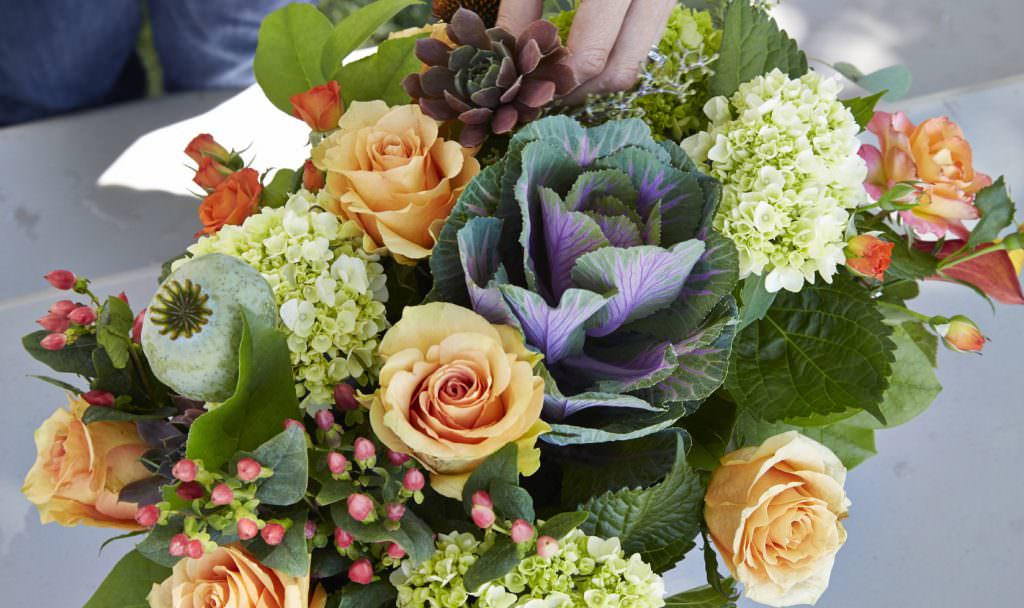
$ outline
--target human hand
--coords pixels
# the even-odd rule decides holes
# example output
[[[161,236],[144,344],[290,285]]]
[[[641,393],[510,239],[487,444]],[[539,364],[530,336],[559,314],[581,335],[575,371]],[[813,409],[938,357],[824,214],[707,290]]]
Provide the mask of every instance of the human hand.
[[[641,68],[652,46],[659,42],[676,0],[581,0],[567,42],[570,55],[568,62],[576,75],[579,85],[564,101],[569,104],[583,103],[589,95],[627,90],[635,84]],[[498,18],[499,26],[517,35],[532,22],[542,17],[543,0],[502,0]]]

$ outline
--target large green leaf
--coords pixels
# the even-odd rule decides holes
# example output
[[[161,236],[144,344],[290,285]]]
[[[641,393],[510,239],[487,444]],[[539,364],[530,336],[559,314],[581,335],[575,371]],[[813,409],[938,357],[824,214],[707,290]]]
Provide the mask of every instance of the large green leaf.
[[[291,525],[286,532],[283,541],[275,546],[268,545],[259,536],[249,542],[246,547],[263,565],[292,576],[307,576],[310,568],[310,557],[305,536],[306,515],[300,511],[295,511],[300,517],[293,517]]]
[[[336,25],[324,45],[321,60],[322,73],[333,79],[342,62],[350,53],[358,48],[381,26],[405,8],[414,4],[420,4],[419,0],[377,0],[354,11]]]
[[[775,21],[765,12],[752,6],[747,0],[735,0],[730,4],[725,20],[723,38],[718,60],[714,64],[715,73],[710,82],[710,94],[729,96],[736,92],[740,84],[767,73],[776,68],[794,78],[801,76],[808,71],[807,58],[794,41],[783,31],[779,29]]]
[[[408,103],[410,99],[402,86],[402,82],[406,76],[419,70],[422,65],[414,53],[416,37],[389,40],[381,43],[374,54],[343,66],[336,71],[334,79],[338,81],[345,102],[382,100],[391,105],[398,105]]]
[[[555,452],[563,471],[562,484],[562,503],[566,506],[574,506],[609,491],[649,486],[664,478],[672,468],[678,434],[672,430],[664,430],[649,436],[634,440],[595,444]]]
[[[737,410],[733,403],[714,395],[704,401],[696,412],[680,420],[677,425],[689,433],[692,445],[688,452],[687,458],[691,466],[699,470],[711,471],[718,467],[721,457],[727,453],[730,440],[736,420]]]
[[[847,419],[820,426],[800,426],[779,422],[768,422],[754,418],[747,412],[741,412],[737,421],[735,430],[738,444],[742,446],[758,445],[768,438],[790,430],[796,430],[828,447],[836,454],[846,467],[852,469],[876,454],[874,430]]]
[[[44,330],[39,330],[22,337],[22,345],[30,356],[48,366],[56,372],[76,374],[93,378],[96,374],[92,358],[92,353],[97,347],[96,339],[92,336],[87,335],[79,338],[72,344],[67,345],[64,349],[53,351],[42,348],[40,341],[52,332]]]
[[[665,608],[735,608],[735,602],[739,595],[739,591],[734,580],[730,578],[723,580],[722,591],[716,590],[710,585],[701,586],[672,596],[665,599]]]
[[[663,481],[651,487],[640,489],[628,489],[605,493],[580,505],[580,509],[590,511],[590,517],[581,527],[586,533],[606,538],[619,537],[627,554],[638,552],[660,573],[672,567],[695,545],[694,540],[699,531],[703,503],[704,489],[698,475],[686,463],[684,431],[678,430],[673,468]]]
[[[146,599],[154,584],[160,583],[170,576],[172,569],[149,560],[136,550],[133,550],[120,559],[83,608],[148,608],[149,604]]]
[[[97,341],[105,350],[116,369],[124,369],[128,364],[132,342],[130,334],[133,325],[134,317],[131,310],[125,301],[116,296],[110,296],[100,310],[96,323],[97,335]]]
[[[295,426],[291,426],[257,448],[252,455],[256,461],[273,470],[273,475],[260,483],[255,496],[262,504],[286,506],[301,501],[305,495],[308,483],[307,439],[303,430]]]
[[[258,43],[253,65],[255,77],[269,100],[282,111],[291,114],[292,108],[290,97],[316,86],[325,84],[327,79],[320,65],[324,47],[333,30],[330,20],[312,4],[296,3],[287,5],[275,11],[265,18],[259,30]]]
[[[746,328],[736,339],[726,388],[741,410],[747,410],[755,417],[769,422],[843,412],[855,408],[866,410],[880,420],[885,420],[879,404],[888,385],[895,346],[890,338],[893,331],[869,296],[868,291],[844,275],[838,275],[832,285],[807,285],[798,293],[780,294],[763,320]]]
[[[202,415],[193,423],[188,436],[186,452],[189,458],[202,459],[206,467],[213,469],[221,467],[238,451],[253,450],[281,432],[285,419],[301,419],[302,415],[295,393],[289,350],[284,338],[276,328],[243,310],[243,330],[239,348],[239,375],[234,395],[217,408]]]
[[[972,231],[968,240],[967,247],[972,248],[995,240],[1004,228],[1012,223],[1015,211],[1014,205],[1007,191],[1003,176],[1000,176],[994,183],[978,192],[975,199],[975,205],[981,213],[981,218]]]

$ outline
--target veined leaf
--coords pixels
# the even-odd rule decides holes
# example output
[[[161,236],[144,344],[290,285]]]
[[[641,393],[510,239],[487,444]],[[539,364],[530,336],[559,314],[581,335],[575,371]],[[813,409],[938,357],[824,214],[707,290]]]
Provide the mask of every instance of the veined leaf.
[[[466,572],[463,578],[465,588],[470,592],[474,591],[484,584],[503,576],[513,570],[521,562],[516,545],[508,536],[499,535],[492,546],[475,561]]]
[[[736,424],[735,431],[740,445],[748,446],[760,444],[769,437],[791,430],[796,430],[808,437],[830,448],[848,469],[852,469],[877,453],[874,438],[874,430],[847,419],[820,426],[801,426],[779,422],[769,422],[755,418],[748,412],[741,412]]]
[[[330,20],[312,4],[296,3],[287,5],[266,16],[260,28],[253,66],[255,77],[269,100],[282,111],[291,114],[292,108],[290,97],[316,86],[325,84],[327,80],[321,67],[321,59],[324,47],[333,30]]]
[[[268,545],[258,536],[245,546],[263,565],[292,576],[307,576],[310,568],[310,554],[307,548],[305,533],[306,516],[303,512],[295,511],[300,517],[292,517],[292,522],[285,534],[283,541],[275,546]]]
[[[677,440],[677,432],[673,430],[665,430],[639,439],[608,443],[590,444],[574,449],[570,449],[554,452],[563,471],[561,488],[563,505],[571,507],[609,491],[650,486],[661,480],[671,471]]]
[[[88,377],[95,377],[96,373],[92,358],[92,353],[97,347],[96,339],[92,336],[87,335],[79,338],[73,343],[60,350],[54,351],[45,349],[40,346],[40,341],[52,332],[44,330],[39,330],[22,337],[22,345],[30,356],[48,366],[56,372],[76,374]]]
[[[665,608],[734,608],[739,592],[733,579],[729,578],[723,580],[723,593],[715,589],[710,585],[705,585],[677,594],[665,599]]]
[[[874,109],[881,98],[885,95],[886,91],[881,91],[872,95],[842,100],[843,105],[849,109],[858,125],[864,130],[874,115]]]
[[[377,608],[387,605],[393,605],[397,595],[395,588],[386,580],[380,580],[366,585],[351,582],[341,590],[339,599],[336,608]]]
[[[808,71],[807,58],[794,41],[784,31],[780,30],[772,17],[745,0],[738,0],[730,3],[725,19],[723,38],[718,60],[714,64],[715,73],[710,82],[710,91],[712,96],[722,95],[731,96],[741,84],[754,78],[768,73],[777,68],[791,77],[798,78]]]
[[[978,192],[975,198],[975,205],[981,213],[981,218],[972,231],[967,242],[967,247],[971,248],[996,240],[1002,229],[1011,224],[1015,213],[1014,205],[1007,191],[1004,179],[1001,175],[994,183]]]
[[[251,456],[262,465],[273,470],[273,475],[260,481],[255,496],[263,504],[285,506],[300,502],[305,495],[308,482],[308,463],[306,439],[304,431],[292,425],[257,448]]]
[[[144,607],[149,605],[146,599],[154,584],[162,582],[170,576],[171,568],[151,561],[136,550],[132,550],[120,560],[84,606],[84,608],[125,608]]]
[[[321,58],[321,69],[323,74],[333,79],[342,62],[350,53],[358,48],[382,25],[408,6],[420,4],[419,0],[377,0],[354,11],[337,24],[325,42]]]
[[[334,79],[338,81],[346,105],[356,101],[382,100],[392,106],[408,103],[410,99],[401,85],[406,76],[420,69],[421,63],[414,53],[416,37],[386,40],[380,44],[374,54],[343,66],[335,72]]]

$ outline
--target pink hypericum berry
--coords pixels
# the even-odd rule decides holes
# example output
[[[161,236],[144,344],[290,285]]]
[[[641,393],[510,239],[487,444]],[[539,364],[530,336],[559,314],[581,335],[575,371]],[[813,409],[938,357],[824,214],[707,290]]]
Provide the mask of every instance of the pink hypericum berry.
[[[359,403],[355,395],[355,391],[353,387],[346,383],[340,383],[335,386],[333,394],[336,407],[342,411],[353,411],[359,408]]]
[[[242,540],[248,540],[253,538],[259,534],[259,528],[257,523],[251,519],[243,518],[238,520],[237,525],[238,536]]]
[[[205,551],[203,544],[199,539],[195,539],[188,542],[186,550],[186,553],[189,558],[198,559],[204,555]]]
[[[313,539],[316,535],[317,530],[317,526],[315,522],[311,520],[307,520],[305,527],[304,532],[306,539]]]
[[[529,541],[533,537],[534,529],[532,525],[527,521],[523,519],[518,519],[513,522],[510,531],[510,536],[513,542],[518,544]]]
[[[401,546],[393,542],[388,545],[387,549],[387,553],[389,557],[396,560],[401,559],[405,557],[406,553]]]
[[[108,391],[96,390],[91,390],[82,394],[82,399],[91,405],[103,407],[112,407],[115,403],[116,400],[114,395]]]
[[[260,533],[262,538],[266,544],[273,546],[279,545],[283,541],[285,533],[285,529],[281,524],[273,523],[267,523]]]
[[[365,462],[375,457],[376,453],[376,448],[372,441],[363,437],[358,437],[354,443],[354,456],[356,461]]]
[[[234,496],[233,490],[225,483],[220,483],[214,487],[211,493],[211,501],[214,505],[221,506],[230,504],[233,500]]]
[[[348,575],[349,579],[353,582],[366,585],[372,582],[373,576],[373,566],[367,558],[362,558],[352,563],[349,568]]]
[[[41,347],[47,350],[54,351],[62,350],[67,344],[68,339],[66,335],[62,333],[52,333],[41,339],[40,344]]]
[[[418,469],[414,468],[407,471],[406,472],[403,479],[403,488],[409,492],[417,492],[423,489],[425,485],[425,475]]]
[[[68,290],[73,288],[77,280],[75,274],[67,270],[52,270],[43,277],[55,288],[61,290]]]
[[[493,501],[487,492],[483,490],[478,490],[471,496],[471,501],[474,506],[481,506],[489,508],[493,508]]]
[[[537,541],[537,555],[546,559],[554,556],[559,551],[559,545],[557,541],[550,536],[540,536]]]
[[[173,477],[183,482],[191,482],[195,480],[198,472],[198,466],[192,459],[185,458],[178,461],[171,470]]]
[[[410,460],[410,456],[407,454],[388,449],[387,452],[387,458],[390,463],[394,466],[401,466],[406,462]]]
[[[178,496],[185,500],[194,500],[202,498],[205,494],[205,491],[202,485],[197,482],[193,481],[191,482],[182,482],[175,490]]]
[[[327,409],[323,409],[316,412],[314,418],[317,425],[321,430],[329,430],[335,425],[335,418],[332,412]]]
[[[147,505],[139,508],[135,515],[135,519],[138,524],[145,527],[150,528],[156,525],[160,516],[160,509],[154,505]]]
[[[491,507],[480,505],[473,505],[471,512],[471,517],[475,525],[482,529],[488,529],[495,523],[496,517],[495,513]]]
[[[65,317],[73,310],[79,306],[70,300],[59,300],[49,307],[49,313]]]
[[[128,296],[127,296],[126,292],[122,291],[116,296],[120,299],[125,303],[128,304],[129,302]]]
[[[237,477],[243,481],[250,482],[256,479],[260,476],[262,469],[261,464],[251,458],[247,457],[239,460],[237,464]]]
[[[96,321],[97,316],[95,311],[92,307],[86,306],[82,306],[76,308],[69,313],[68,318],[70,321],[82,326],[90,325]]]
[[[332,451],[327,454],[327,464],[328,468],[332,474],[342,474],[348,469],[348,459],[341,453]]]
[[[143,308],[137,315],[134,320],[131,332],[131,337],[134,342],[138,344],[141,343],[141,337],[145,316],[147,309]]]
[[[371,498],[363,494],[356,493],[349,495],[347,502],[348,514],[357,521],[362,522],[366,520],[374,510],[374,505]]]
[[[187,549],[190,539],[184,534],[177,534],[171,538],[169,545],[169,555],[176,557],[183,557],[187,554]]]
[[[344,530],[340,528],[336,528],[334,532],[334,542],[337,547],[341,549],[345,549],[352,545],[354,541],[354,537]]]
[[[70,325],[70,322],[66,315],[62,315],[50,312],[36,321],[42,328],[50,332],[59,333],[66,331]]]
[[[299,428],[300,430],[305,431],[305,426],[301,421],[293,419],[286,419],[283,423],[283,429],[287,430],[293,427]]]
[[[406,512],[406,506],[400,503],[388,503],[386,506],[387,518],[392,521],[400,521],[404,516]]]

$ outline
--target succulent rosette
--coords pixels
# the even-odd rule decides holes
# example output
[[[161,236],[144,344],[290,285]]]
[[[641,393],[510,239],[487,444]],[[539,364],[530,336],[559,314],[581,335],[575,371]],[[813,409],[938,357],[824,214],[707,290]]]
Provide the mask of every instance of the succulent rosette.
[[[735,304],[729,294],[738,276],[735,248],[710,225],[721,192],[717,182],[698,173],[678,147],[656,143],[645,124],[636,118],[585,129],[569,117],[559,116],[539,120],[515,134],[505,158],[487,169],[467,187],[445,227],[431,263],[435,283],[431,298],[468,303],[489,321],[519,327],[531,347],[543,353],[549,376],[543,417],[549,421],[588,425],[578,414],[595,407],[601,417],[612,407],[647,410],[660,420],[679,418],[686,410],[685,404],[706,397],[723,382],[734,329]],[[556,430],[544,439],[555,442],[573,442]],[[631,424],[641,425],[647,416],[633,416]]]
[[[535,21],[518,38],[502,28],[488,28],[477,14],[461,7],[451,19],[446,32],[455,48],[436,38],[425,38],[416,42],[416,55],[428,68],[422,72],[409,75],[403,83],[406,92],[417,100],[424,113],[438,120],[457,120],[463,124],[459,142],[468,148],[479,145],[491,134],[507,134],[518,126],[536,119],[543,108],[575,87],[574,75],[564,60],[569,53],[561,43],[556,26],[544,20]]]

